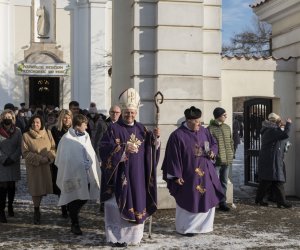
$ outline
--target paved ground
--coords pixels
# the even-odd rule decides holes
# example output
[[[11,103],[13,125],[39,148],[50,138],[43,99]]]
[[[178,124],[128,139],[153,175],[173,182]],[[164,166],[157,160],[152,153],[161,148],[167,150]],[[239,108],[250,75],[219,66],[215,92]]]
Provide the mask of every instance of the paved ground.
[[[269,208],[256,206],[253,201],[256,189],[243,186],[243,153],[239,147],[238,156],[233,166],[234,200],[236,207],[228,213],[216,212],[214,232],[189,238],[180,236],[175,231],[174,220],[175,210],[160,210],[153,217],[153,227],[152,239],[148,238],[148,224],[146,224],[144,237],[141,245],[127,247],[132,249],[231,249],[300,249],[300,199],[290,199],[293,205],[293,209],[277,209],[273,203]],[[74,236],[70,231],[70,223],[68,219],[61,218],[59,209],[56,205],[57,197],[49,194],[42,204],[42,224],[37,226],[32,224],[32,208],[31,199],[26,190],[25,175],[25,169],[23,165],[22,180],[18,184],[18,190],[15,207],[16,217],[8,218],[9,224],[0,224],[0,249],[110,249],[111,247],[105,243],[103,216],[99,211],[99,205],[94,203],[87,204],[82,211],[81,215],[82,229],[84,233],[82,236]]]

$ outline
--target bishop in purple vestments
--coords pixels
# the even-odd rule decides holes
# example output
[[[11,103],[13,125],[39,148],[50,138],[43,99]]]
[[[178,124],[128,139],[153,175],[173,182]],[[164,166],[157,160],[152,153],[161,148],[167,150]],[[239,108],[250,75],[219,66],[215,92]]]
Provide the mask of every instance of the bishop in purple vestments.
[[[186,121],[170,135],[167,145],[164,159],[162,167],[163,173],[163,178],[166,182],[171,195],[175,198],[176,202],[178,208],[190,217],[190,215],[195,215],[201,213],[207,213],[218,204],[220,200],[223,196],[223,192],[214,166],[213,160],[218,150],[216,141],[207,129],[200,124],[201,110],[192,106],[190,109],[185,110]],[[199,229],[189,229],[189,225],[182,233],[187,234],[199,233],[203,231]],[[212,225],[209,225],[210,229],[212,230]],[[178,230],[181,234],[182,230]]]
[[[159,158],[159,143],[157,143],[157,137],[159,137],[159,129],[154,129],[153,133],[145,128],[145,126],[135,120],[139,103],[139,97],[137,92],[133,89],[129,89],[121,95],[123,95],[120,104],[122,111],[122,118],[117,122],[110,125],[100,144],[100,156],[103,161],[102,167],[101,196],[101,201],[105,203],[105,215],[106,233],[107,241],[123,246],[128,243],[139,243],[143,234],[143,225],[145,220],[157,210],[156,166]],[[117,221],[113,217],[121,218]]]

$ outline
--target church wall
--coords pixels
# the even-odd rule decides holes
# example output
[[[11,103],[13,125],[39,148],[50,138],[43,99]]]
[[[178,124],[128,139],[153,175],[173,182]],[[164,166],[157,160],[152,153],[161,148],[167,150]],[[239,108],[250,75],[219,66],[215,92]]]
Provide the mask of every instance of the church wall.
[[[65,10],[65,6],[57,6],[56,19],[56,41],[57,45],[63,52],[63,60],[67,63],[71,63],[71,23],[70,12]],[[63,100],[62,107],[67,108],[68,108],[68,104],[71,100],[71,91],[72,87],[71,80],[71,76],[65,76],[64,78],[62,93]]]
[[[258,60],[232,59],[223,58],[222,63],[222,106],[226,109],[228,116],[227,120],[231,125],[232,117],[232,98],[237,97],[255,96],[256,97],[264,97],[273,99],[273,111],[280,114],[284,118],[291,118],[294,123],[295,119],[295,84],[296,76],[295,72],[296,68],[296,62],[293,58],[288,61],[280,60],[277,61],[272,59],[265,60],[263,59]],[[291,147],[285,158],[286,160],[287,173],[286,194],[289,195],[296,195],[297,191],[295,179],[296,171],[296,147]],[[293,124],[290,139],[292,145],[295,145],[296,139],[296,129]]]
[[[20,61],[24,60],[24,49],[28,49],[30,45],[30,41],[31,39],[30,34],[31,24],[30,19],[31,17],[30,6],[24,6],[19,5],[15,6],[10,6],[13,14],[12,28],[12,32],[13,36],[12,41],[14,41],[14,45],[11,49],[13,60],[11,67],[14,67],[14,64]],[[10,86],[14,89],[14,93],[12,97],[13,103],[17,106],[22,102],[26,100],[24,94],[25,88],[23,78],[22,76],[16,75],[14,69],[11,75]]]
[[[112,10],[113,24],[112,28],[113,32],[112,37],[112,61],[113,65],[112,76],[112,103],[118,103],[118,98],[122,91],[131,86],[131,77],[133,70],[133,56],[131,53],[133,44],[132,25],[133,16],[132,7],[130,1],[114,0]]]

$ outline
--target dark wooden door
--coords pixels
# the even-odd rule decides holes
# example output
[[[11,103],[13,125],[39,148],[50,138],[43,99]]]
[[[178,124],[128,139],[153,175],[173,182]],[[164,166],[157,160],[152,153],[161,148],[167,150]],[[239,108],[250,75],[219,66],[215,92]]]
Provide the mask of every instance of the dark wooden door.
[[[267,119],[268,114],[272,112],[272,99],[256,98],[244,102],[244,158],[245,170],[244,168],[245,185],[257,186],[258,182],[258,157],[261,146],[261,138],[260,131],[262,127],[262,122]]]
[[[55,107],[59,107],[59,77],[29,77],[29,105],[54,105]]]

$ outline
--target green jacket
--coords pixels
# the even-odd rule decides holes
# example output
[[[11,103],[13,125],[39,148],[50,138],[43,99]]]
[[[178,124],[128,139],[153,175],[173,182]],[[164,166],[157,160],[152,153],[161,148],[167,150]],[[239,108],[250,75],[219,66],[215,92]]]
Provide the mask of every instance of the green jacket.
[[[233,140],[230,126],[224,123],[220,124],[215,120],[211,120],[210,124],[208,128],[212,135],[214,136],[218,143],[218,153],[216,161],[216,165],[218,166],[223,165],[231,165],[233,161],[234,151]]]

